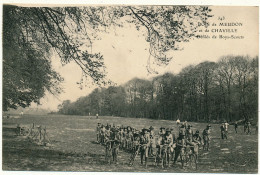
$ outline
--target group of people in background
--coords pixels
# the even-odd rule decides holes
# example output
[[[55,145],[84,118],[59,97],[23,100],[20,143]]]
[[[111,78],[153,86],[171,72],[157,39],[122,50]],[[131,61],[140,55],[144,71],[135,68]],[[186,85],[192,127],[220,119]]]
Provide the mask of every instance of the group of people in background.
[[[228,137],[228,127],[229,125],[227,121],[223,123],[222,123],[220,127],[221,133],[221,138],[223,139],[227,139]],[[250,134],[251,136],[251,132],[252,126],[250,121],[244,121],[244,133],[246,134]],[[235,122],[234,125],[235,133],[238,133],[238,122]],[[256,129],[255,133],[259,132],[258,131],[258,125],[257,123],[255,127]]]
[[[173,161],[173,165],[176,164],[182,148],[186,147],[190,147],[198,159],[199,146],[202,145],[204,150],[209,150],[210,132],[211,125],[207,125],[202,134],[201,138],[199,130],[193,131],[192,126],[186,121],[182,123],[178,120],[175,122],[177,123],[178,133],[175,135],[172,128],[161,127],[158,133],[156,133],[152,125],[151,127],[140,130],[130,126],[126,126],[105,125],[98,123],[96,132],[97,136],[97,142],[104,145],[107,153],[107,149],[111,149],[112,153],[113,161],[118,164],[118,156],[119,150],[123,150],[131,153],[130,165],[132,165],[137,155],[140,155],[141,163],[146,165],[147,167],[148,157],[154,157],[155,162],[161,159],[163,153],[167,153],[167,162],[170,167],[170,161]]]

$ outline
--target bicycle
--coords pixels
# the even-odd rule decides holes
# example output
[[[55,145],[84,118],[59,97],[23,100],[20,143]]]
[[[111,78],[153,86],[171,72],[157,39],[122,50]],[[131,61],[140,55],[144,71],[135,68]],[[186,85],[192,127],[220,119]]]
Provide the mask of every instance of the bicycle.
[[[134,161],[137,155],[139,154],[140,150],[141,144],[140,144],[133,146],[133,153],[130,158],[129,165],[132,166],[133,166]]]
[[[140,146],[140,150],[141,162],[142,166],[143,164],[143,159],[145,156],[145,167],[147,167],[147,165],[148,157],[146,157],[148,153],[148,148],[147,144],[141,144]]]
[[[197,170],[197,155],[193,152],[195,151],[190,148],[193,148],[194,150],[194,146],[185,146],[187,147],[183,147],[181,150],[180,155],[182,167],[183,169],[186,163],[186,165],[189,164],[189,167],[194,170]]]
[[[168,148],[169,150],[170,148],[168,144],[164,144],[162,147],[162,168],[166,167],[166,163],[168,162],[168,168],[169,166],[170,160],[170,156]]]

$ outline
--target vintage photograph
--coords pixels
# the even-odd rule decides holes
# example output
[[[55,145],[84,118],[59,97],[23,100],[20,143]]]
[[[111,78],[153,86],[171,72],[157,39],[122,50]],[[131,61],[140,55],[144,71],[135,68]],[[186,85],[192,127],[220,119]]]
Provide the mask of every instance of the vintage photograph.
[[[65,5],[2,4],[2,66],[2,171],[87,172],[114,172],[213,173],[258,174],[258,96],[259,6],[214,6],[180,5]]]

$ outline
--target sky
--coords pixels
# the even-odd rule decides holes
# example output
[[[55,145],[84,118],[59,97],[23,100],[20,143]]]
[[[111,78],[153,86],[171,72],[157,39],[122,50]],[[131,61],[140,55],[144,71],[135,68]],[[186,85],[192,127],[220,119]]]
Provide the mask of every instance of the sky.
[[[210,32],[200,34],[207,34],[211,37],[216,34],[218,38],[221,33],[213,33],[212,30],[219,29],[235,29],[238,31],[234,35],[241,36],[245,39],[199,39],[194,39],[187,43],[182,43],[183,50],[170,52],[170,54],[173,58],[169,65],[164,67],[156,67],[156,70],[161,74],[167,72],[171,72],[176,74],[181,71],[181,69],[191,64],[197,64],[206,61],[212,61],[216,62],[221,56],[230,55],[248,55],[252,57],[258,56],[259,51],[258,30],[259,32],[258,19],[259,16],[257,7],[242,7],[212,6],[212,13],[214,16],[209,20],[210,24],[223,22],[224,23],[241,23],[243,26],[211,26],[208,28]],[[107,77],[118,85],[125,83],[135,77],[149,79],[156,75],[148,73],[146,68],[149,55],[148,51],[149,45],[136,29],[130,25],[123,28],[118,28],[108,34],[102,34],[102,40],[96,41],[93,45],[93,51],[101,52],[104,57],[107,73]],[[82,73],[80,69],[76,64],[72,62],[64,66],[62,66],[57,57],[53,56],[52,63],[55,70],[60,73],[64,80],[63,86],[64,92],[57,97],[55,97],[51,94],[47,93],[45,97],[41,99],[41,105],[32,104],[32,107],[44,108],[45,109],[56,110],[58,105],[64,100],[76,101],[79,97],[88,95],[96,87],[91,84],[81,89],[77,83],[81,80]],[[224,18],[226,18],[222,21],[219,21]],[[231,34],[224,34],[225,35],[233,35]]]

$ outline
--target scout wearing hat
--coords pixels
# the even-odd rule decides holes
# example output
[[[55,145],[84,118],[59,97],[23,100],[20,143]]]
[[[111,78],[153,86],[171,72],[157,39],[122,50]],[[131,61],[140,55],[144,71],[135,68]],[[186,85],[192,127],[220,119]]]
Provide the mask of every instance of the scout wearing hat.
[[[199,130],[196,130],[195,134],[193,136],[193,142],[194,142],[200,145],[202,140],[200,136],[199,135]]]
[[[164,127],[161,127],[160,130],[159,135],[164,135],[165,133],[166,132]]]

